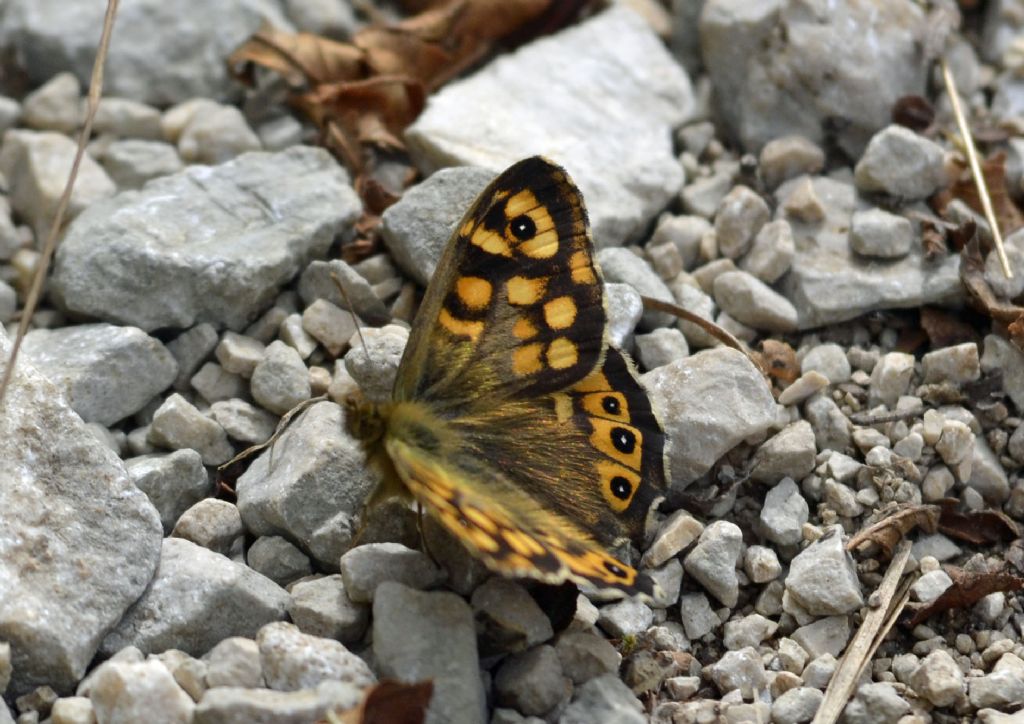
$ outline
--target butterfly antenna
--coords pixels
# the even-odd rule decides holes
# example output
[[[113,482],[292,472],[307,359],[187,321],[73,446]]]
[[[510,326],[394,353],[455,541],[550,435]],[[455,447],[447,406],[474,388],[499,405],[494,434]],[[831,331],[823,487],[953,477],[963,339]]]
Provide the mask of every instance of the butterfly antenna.
[[[368,362],[372,362],[364,336],[362,334],[360,321],[354,311],[354,308],[348,295],[340,279],[336,273],[332,271],[330,275],[338,289],[352,317],[355,324],[356,332],[359,338]]]

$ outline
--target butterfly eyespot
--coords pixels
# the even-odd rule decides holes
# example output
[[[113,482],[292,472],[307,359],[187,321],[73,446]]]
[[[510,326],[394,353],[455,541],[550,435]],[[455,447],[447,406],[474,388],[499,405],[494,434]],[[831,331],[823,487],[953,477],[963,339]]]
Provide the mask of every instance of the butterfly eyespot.
[[[620,578],[627,578],[625,570],[621,567],[607,560],[604,564],[605,568],[613,575]]]
[[[514,236],[521,241],[525,241],[533,238],[536,234],[536,223],[528,216],[523,214],[516,217],[509,222],[509,229]]]
[[[615,497],[621,500],[628,500],[632,492],[632,484],[624,477],[620,476],[616,476],[610,480],[610,490]]]
[[[619,401],[616,397],[610,395],[604,397],[602,400],[602,407],[607,414],[614,415],[619,415],[621,408]]]
[[[616,449],[625,454],[630,454],[634,451],[636,443],[636,438],[634,433],[630,430],[621,427],[617,427],[612,430],[611,435],[612,443]]]

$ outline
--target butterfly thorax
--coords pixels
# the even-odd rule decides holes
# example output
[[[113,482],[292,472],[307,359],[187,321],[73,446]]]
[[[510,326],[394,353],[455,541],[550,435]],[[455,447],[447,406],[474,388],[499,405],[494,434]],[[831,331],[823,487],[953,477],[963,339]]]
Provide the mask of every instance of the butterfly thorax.
[[[367,399],[360,392],[356,391],[344,398],[345,422],[347,431],[367,449],[379,443],[386,429],[387,421],[390,414],[391,403],[382,403]]]
[[[381,402],[367,399],[357,390],[344,399],[346,430],[361,444],[369,464],[380,476],[380,484],[366,502],[366,508],[371,509],[393,497],[409,499],[409,492],[396,471],[387,449],[388,440],[395,440],[438,454],[442,449],[442,439],[450,441],[444,423],[423,404],[413,401],[393,401]]]
[[[364,502],[363,520],[365,525],[367,515],[374,509],[393,498],[408,500],[409,496],[397,473],[388,455],[384,444],[394,403],[370,400],[364,397],[361,392],[357,391],[344,398],[343,404],[345,415],[345,427],[348,433],[358,441],[363,449],[369,467],[375,470],[379,476],[377,486]]]

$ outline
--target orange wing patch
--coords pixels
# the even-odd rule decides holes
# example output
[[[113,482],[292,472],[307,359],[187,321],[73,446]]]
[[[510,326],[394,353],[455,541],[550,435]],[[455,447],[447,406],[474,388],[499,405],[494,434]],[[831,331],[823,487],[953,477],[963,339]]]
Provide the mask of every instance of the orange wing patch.
[[[577,311],[576,305],[572,297],[568,296],[561,296],[545,303],[543,309],[545,321],[550,328],[555,329],[564,329],[569,327],[575,322]]]
[[[593,285],[597,283],[597,279],[591,258],[585,253],[581,251],[576,251],[570,259],[569,265],[573,282],[579,285]]]
[[[547,361],[549,366],[555,369],[566,369],[572,367],[578,363],[578,350],[576,345],[569,339],[562,337],[558,337],[552,341],[548,347],[547,354]]]
[[[481,321],[473,321],[460,319],[455,317],[446,309],[442,308],[439,314],[438,321],[445,329],[455,335],[468,337],[475,342],[483,332],[485,324]]]
[[[535,337],[538,333],[537,327],[525,317],[519,317],[513,327],[513,333],[516,338],[522,340],[527,340]]]
[[[520,346],[513,351],[512,356],[512,364],[513,372],[520,376],[535,374],[543,369],[543,365],[541,360],[542,346],[539,342],[526,345]]]
[[[485,279],[478,277],[460,277],[456,283],[456,292],[461,302],[469,309],[476,311],[486,308],[491,300],[493,289],[492,284]]]
[[[527,306],[536,304],[543,298],[546,287],[546,280],[542,278],[529,278],[521,276],[512,276],[506,284],[509,303],[518,306]]]

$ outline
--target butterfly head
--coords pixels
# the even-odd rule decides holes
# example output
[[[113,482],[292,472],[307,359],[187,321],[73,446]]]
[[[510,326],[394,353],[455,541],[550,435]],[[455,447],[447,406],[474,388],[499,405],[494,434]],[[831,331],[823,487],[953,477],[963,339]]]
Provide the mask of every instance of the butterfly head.
[[[370,445],[380,439],[385,431],[386,423],[386,414],[385,405],[367,399],[361,392],[357,390],[346,397],[343,402],[345,414],[345,423],[348,433],[365,445]]]

